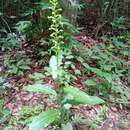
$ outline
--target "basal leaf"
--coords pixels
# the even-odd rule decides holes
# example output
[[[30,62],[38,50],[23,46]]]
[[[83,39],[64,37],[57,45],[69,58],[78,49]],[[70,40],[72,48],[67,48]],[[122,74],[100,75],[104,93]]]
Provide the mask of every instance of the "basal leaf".
[[[40,114],[39,116],[35,117],[29,127],[29,130],[40,130],[41,128],[45,128],[46,127],[52,123],[60,118],[60,111],[55,109],[51,109],[53,110],[48,110]]]
[[[57,96],[57,94],[55,90],[51,88],[46,85],[41,84],[39,83],[35,83],[37,84],[29,85],[24,87],[24,90],[32,92],[38,92],[46,94],[50,94],[54,96]]]
[[[104,102],[105,101],[100,98],[96,96],[90,96],[84,92],[80,90],[79,89],[72,86],[68,86],[70,87],[65,87],[64,90],[65,94],[69,95],[70,98],[71,96],[70,101],[68,98],[68,102],[70,102],[72,104],[76,102],[76,103],[81,104],[87,104],[92,105],[104,103]]]

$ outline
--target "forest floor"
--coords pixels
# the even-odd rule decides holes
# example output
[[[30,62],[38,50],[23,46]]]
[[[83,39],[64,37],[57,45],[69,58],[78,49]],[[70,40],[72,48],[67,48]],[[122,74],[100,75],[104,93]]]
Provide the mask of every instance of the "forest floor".
[[[4,130],[2,129],[9,124],[13,126],[15,130],[27,130],[28,128],[26,124],[31,120],[31,117],[35,115],[41,111],[49,107],[59,108],[59,104],[56,102],[51,102],[48,97],[42,94],[36,93],[32,93],[24,91],[22,88],[28,84],[30,84],[34,83],[34,80],[29,76],[35,73],[40,73],[44,74],[45,70],[37,63],[36,59],[34,59],[31,64],[30,70],[25,72],[22,77],[20,76],[12,75],[5,79],[4,85],[8,87],[8,91],[2,93],[5,102],[4,103],[4,108],[9,109],[10,113],[8,119],[1,124],[1,128],[0,130]],[[108,102],[107,104],[108,108],[104,108],[103,109],[101,105],[90,106],[88,105],[72,106],[71,111],[71,116],[75,115],[74,114],[74,113],[79,114],[82,118],[82,123],[80,123],[75,126],[76,130],[85,130],[98,126],[96,127],[100,130],[130,130],[130,106],[125,107],[121,107],[120,104],[119,104]],[[28,56],[33,57],[31,56],[35,54],[34,53],[31,49],[31,47],[22,47],[24,48],[20,49],[9,52],[9,55],[14,55],[22,53],[26,53]],[[0,76],[2,76],[5,74],[9,72],[9,68],[5,67],[4,64],[4,56],[7,54],[1,53],[0,58],[1,63],[0,66]],[[51,87],[55,88],[55,84],[54,80],[50,77],[44,77],[40,79],[46,84]],[[85,77],[78,77],[78,79],[74,81],[75,86],[76,86],[80,89],[85,89],[85,86],[83,86],[82,81]],[[94,46],[92,45],[98,42],[94,39],[93,39],[89,37],[88,38],[87,42],[93,44],[88,44],[85,46],[89,47]],[[36,108],[34,107],[39,106],[39,107],[35,109],[37,110],[33,112],[32,108]],[[46,130],[51,130],[51,128],[47,128]],[[82,37],[78,37],[79,40]],[[22,112],[22,110],[27,112]],[[30,120],[27,118],[30,117]]]

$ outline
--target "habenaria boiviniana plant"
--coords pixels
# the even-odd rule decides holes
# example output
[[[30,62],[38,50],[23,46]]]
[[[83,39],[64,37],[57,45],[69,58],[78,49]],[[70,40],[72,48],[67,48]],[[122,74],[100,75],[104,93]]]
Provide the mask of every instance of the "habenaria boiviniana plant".
[[[67,82],[68,83],[65,82],[67,71],[68,70],[64,70],[63,65],[64,67],[64,63],[63,61],[65,57],[63,51],[64,51],[61,46],[64,44],[63,25],[62,20],[61,9],[59,5],[59,1],[57,0],[50,0],[51,8],[51,12],[52,10],[51,16],[49,16],[49,18],[51,21],[50,32],[51,30],[51,41],[53,45],[53,47],[51,49],[52,54],[53,54],[50,59],[50,68],[52,77],[57,83],[56,90],[55,90],[44,84],[40,83],[36,83],[32,85],[29,85],[25,87],[25,90],[32,92],[40,92],[46,94],[51,95],[51,97],[59,102],[60,106],[59,104],[60,108],[58,109],[51,108],[41,113],[41,114],[34,118],[32,122],[29,126],[29,130],[39,130],[42,128],[44,128],[52,124],[53,123],[56,127],[56,129],[73,129],[71,122],[71,118],[69,115],[69,110],[74,104],[78,105],[79,104],[87,104],[92,105],[104,103],[105,102],[101,99],[95,96],[90,96],[86,94],[87,93],[81,91]]]

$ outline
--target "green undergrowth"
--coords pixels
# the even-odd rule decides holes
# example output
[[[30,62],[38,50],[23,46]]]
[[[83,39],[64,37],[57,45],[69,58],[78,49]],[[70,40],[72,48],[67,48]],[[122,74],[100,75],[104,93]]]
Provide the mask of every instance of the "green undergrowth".
[[[129,36],[128,34],[126,39],[125,35],[123,33],[123,35],[115,37],[108,37],[104,36],[103,39],[103,41],[99,44],[94,46],[90,49],[84,49],[82,46],[82,49],[80,53],[82,52],[81,57],[77,57],[77,60],[82,64],[83,68],[84,72],[83,70],[84,75],[92,75],[90,79],[88,79],[85,81],[83,82],[87,85],[87,89],[93,94],[98,92],[98,94],[106,97],[110,101],[121,104],[125,104],[128,105],[129,103],[130,95],[130,91],[128,87],[128,80],[129,76],[128,73],[129,67],[128,62],[128,58],[130,54],[129,51]],[[104,40],[105,38],[105,42]]]
[[[101,101],[96,96],[103,98],[108,104],[110,102],[118,104],[122,108],[125,106],[129,106],[130,95],[130,91],[128,87],[128,81],[129,77],[128,72],[129,66],[127,61],[129,54],[129,40],[124,38],[124,34],[115,40],[115,37],[103,37],[103,41],[101,43],[94,46],[90,49],[85,48],[79,44],[82,50],[82,54],[76,50],[70,51],[65,50],[63,53],[64,59],[62,65],[63,72],[62,73],[61,69],[59,74],[63,73],[62,83],[61,85],[67,85],[63,90],[65,95],[62,98],[61,106],[62,104],[68,111],[72,106],[72,104],[76,105],[80,103],[85,103],[96,104]],[[56,75],[54,70],[53,72],[51,67],[45,67],[46,72],[44,74],[39,72],[34,73],[29,77],[34,80],[35,84],[29,86],[25,89],[31,92],[40,92],[51,96],[51,100],[57,100],[57,96],[59,97],[57,88],[55,91],[48,86],[44,86],[44,81],[43,83],[42,78],[46,78],[51,76],[53,73],[54,79]],[[26,62],[24,62],[25,58],[20,56],[17,61],[6,60],[6,64],[11,68],[12,66],[16,66],[17,71],[8,71],[9,75],[6,74],[5,78],[11,74],[15,74],[19,73],[21,75],[25,71],[24,65],[26,66]],[[15,120],[16,125],[19,121],[19,123],[26,125],[32,122],[34,116],[30,115],[21,110],[17,114],[10,119],[14,121],[14,117],[16,121]],[[81,83],[85,85],[84,92],[80,93],[79,89],[72,87],[75,84],[73,84],[79,77],[83,78]],[[100,119],[91,121],[94,122],[89,126],[96,128],[100,123]],[[74,126],[72,118],[71,120],[61,127],[70,127]],[[56,114],[55,116],[61,115],[60,111],[55,109],[51,110]],[[52,122],[56,119],[52,116],[52,119],[44,119],[54,125]],[[56,63],[54,55],[51,59],[50,64],[52,64]],[[83,100],[90,97],[85,93],[92,95],[93,100]],[[33,109],[35,117],[41,111]],[[60,125],[56,123],[56,128],[59,129]],[[29,115],[29,118],[25,116],[23,114]],[[27,110],[32,111],[27,106]],[[46,53],[49,57],[50,53]],[[50,114],[50,110],[48,110],[49,116]],[[34,126],[30,126],[30,130]],[[67,87],[69,83],[71,86]],[[43,125],[46,127],[48,124]],[[16,70],[13,67],[12,70]],[[70,117],[65,121],[68,121]],[[22,61],[24,64],[21,65]],[[42,117],[43,117],[45,113],[44,112]],[[29,66],[29,61],[27,65]],[[19,64],[19,68],[17,67]],[[124,46],[121,45],[124,44]],[[28,66],[27,69],[28,71]]]

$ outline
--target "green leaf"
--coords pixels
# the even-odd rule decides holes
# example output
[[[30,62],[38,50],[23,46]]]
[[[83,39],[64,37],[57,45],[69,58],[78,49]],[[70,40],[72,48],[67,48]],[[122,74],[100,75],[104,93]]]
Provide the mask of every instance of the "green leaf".
[[[69,122],[67,124],[63,124],[62,126],[62,130],[73,130],[72,124]]]
[[[31,75],[30,74],[30,78],[32,78],[37,80],[45,77],[42,73],[36,73],[38,72],[35,73]]]
[[[17,18],[17,16],[10,16],[11,19],[13,19]]]
[[[122,51],[123,55],[128,56],[130,55],[130,52],[128,51],[123,51],[123,53]]]
[[[40,92],[46,94],[50,94],[56,97],[57,95],[56,91],[46,85],[41,84],[39,83],[35,83],[37,84],[29,85],[24,87],[24,90],[32,92]]]
[[[77,69],[74,70],[74,71],[76,75],[81,75],[81,71]]]
[[[0,100],[0,111],[2,111],[4,103],[4,100]]]
[[[96,86],[97,84],[95,80],[88,80],[84,82],[86,83],[85,84],[89,86]]]
[[[60,111],[55,109],[51,109],[53,110],[48,110],[40,114],[39,116],[35,117],[29,127],[29,130],[40,130],[41,128],[45,128],[46,127],[52,123],[60,118]]]
[[[4,15],[2,14],[4,13],[0,12],[0,16]]]
[[[104,79],[105,77],[107,81],[108,80],[110,84],[112,82],[113,78],[111,74],[105,72],[103,73]]]
[[[124,93],[126,97],[130,100],[130,91],[127,87],[127,89],[124,88]]]
[[[112,80],[112,75],[111,74],[107,72],[103,72],[101,69],[93,68],[91,66],[90,70],[97,75],[101,77],[103,77],[109,81],[110,83]]]
[[[84,92],[80,90],[79,89],[72,86],[68,86],[70,87],[65,87],[64,90],[65,94],[66,94],[71,98],[66,101],[69,102],[72,104],[76,102],[76,103],[81,104],[87,104],[92,105],[104,103],[104,100],[103,100],[96,96],[90,96]]]
[[[75,57],[73,55],[70,55],[66,56],[66,59],[73,59]]]
[[[6,126],[8,127],[4,128],[4,130],[14,130],[12,126]]]
[[[7,33],[7,30],[3,28],[4,29],[0,29],[0,33],[1,32]]]
[[[111,69],[115,66],[111,65],[103,65],[103,69],[107,71],[111,71]]]
[[[11,69],[10,71],[15,74],[17,73],[18,69],[14,64],[13,66],[12,64]]]
[[[97,75],[102,77],[103,75],[103,71],[100,69],[90,67],[92,68],[90,69],[93,73],[97,74]]]
[[[43,2],[39,2],[35,3],[39,6],[40,9],[41,7],[41,10],[51,9],[49,8],[51,7],[50,4],[42,1]]]
[[[21,66],[19,66],[19,68],[25,70],[29,70],[30,68],[31,67],[24,65],[26,66],[23,65]]]

